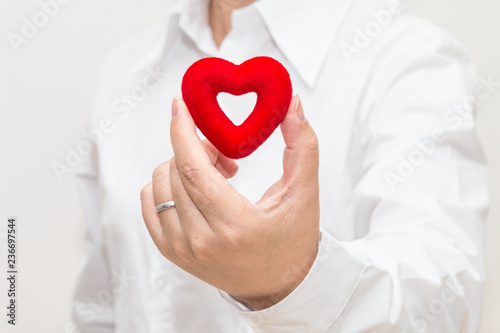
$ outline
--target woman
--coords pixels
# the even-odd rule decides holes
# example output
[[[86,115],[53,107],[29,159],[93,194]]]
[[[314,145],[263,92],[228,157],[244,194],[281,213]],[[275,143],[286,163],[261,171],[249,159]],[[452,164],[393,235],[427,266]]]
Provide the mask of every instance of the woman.
[[[458,44],[444,32],[407,13],[398,1],[284,1],[182,0],[169,18],[114,50],[101,72],[99,91],[90,127],[95,128],[105,118],[115,125],[78,172],[88,223],[88,260],[79,279],[75,299],[75,318],[82,332],[475,332],[479,324],[483,280],[483,226],[488,201],[486,167],[474,129],[471,100],[476,93],[474,68]],[[184,102],[178,98],[183,74],[192,63],[207,56],[221,57],[237,64],[261,54],[275,58],[289,70],[295,93],[282,126],[251,156],[236,162],[221,155],[209,142],[200,139]],[[251,101],[231,99],[224,109],[231,120]],[[156,207],[165,203],[173,204],[157,213]]]

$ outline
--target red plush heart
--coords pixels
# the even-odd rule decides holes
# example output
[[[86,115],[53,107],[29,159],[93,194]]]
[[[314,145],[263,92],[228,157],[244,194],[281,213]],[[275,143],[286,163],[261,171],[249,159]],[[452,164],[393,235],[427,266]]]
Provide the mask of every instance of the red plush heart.
[[[287,71],[281,63],[269,57],[257,57],[246,61],[239,66],[223,59],[217,58],[205,58],[196,62],[188,68],[183,78],[182,85],[182,95],[195,123],[208,140],[225,156],[235,159],[246,157],[258,148],[272,133],[285,117],[289,106],[292,94],[292,89],[290,77]],[[224,113],[217,102],[217,95],[222,92],[229,93],[237,96],[252,92],[257,93],[257,101],[253,111],[242,124],[236,126]]]

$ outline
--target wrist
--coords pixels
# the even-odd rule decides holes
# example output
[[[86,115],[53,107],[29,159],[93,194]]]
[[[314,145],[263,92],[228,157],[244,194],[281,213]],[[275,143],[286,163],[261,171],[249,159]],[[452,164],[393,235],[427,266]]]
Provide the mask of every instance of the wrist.
[[[251,296],[247,297],[243,297],[231,296],[238,302],[242,304],[250,310],[253,311],[260,311],[273,306],[281,301],[287,297],[296,287],[296,286],[289,290],[285,290],[268,295],[255,297]]]
[[[231,295],[234,299],[242,304],[252,311],[260,311],[273,306],[283,300],[295,290],[303,281],[309,272],[314,262],[317,255],[317,250],[313,256],[302,265],[285,271],[279,279],[284,282],[282,285],[275,288],[275,291],[262,295],[253,295],[237,296]]]

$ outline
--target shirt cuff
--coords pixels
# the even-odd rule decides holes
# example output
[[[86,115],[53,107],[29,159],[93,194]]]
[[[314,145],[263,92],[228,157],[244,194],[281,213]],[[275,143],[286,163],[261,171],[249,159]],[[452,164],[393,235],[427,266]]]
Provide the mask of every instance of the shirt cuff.
[[[256,333],[262,332],[285,333],[294,332],[323,333],[336,321],[341,314],[349,299],[368,266],[360,256],[356,256],[356,251],[346,243],[340,242],[323,231],[320,235],[320,241],[318,254],[308,274],[299,286],[282,301],[269,308],[259,311],[252,311],[223,291],[219,291],[223,298],[227,300],[249,323],[254,329]]]

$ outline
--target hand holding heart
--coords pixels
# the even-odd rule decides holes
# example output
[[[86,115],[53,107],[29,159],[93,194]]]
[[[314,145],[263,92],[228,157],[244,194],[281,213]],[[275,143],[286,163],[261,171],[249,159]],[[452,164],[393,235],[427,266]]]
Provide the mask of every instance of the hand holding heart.
[[[319,235],[318,141],[314,132],[304,115],[300,100],[296,95],[291,101],[285,118],[280,126],[286,146],[283,157],[283,176],[264,195],[255,205],[251,203],[231,186],[227,179],[235,175],[239,169],[235,161],[224,156],[209,141],[201,141],[196,132],[193,120],[184,102],[176,98],[173,102],[170,134],[175,157],[154,169],[152,182],[145,186],[141,192],[142,210],[148,231],[159,250],[166,258],[184,270],[219,289],[224,291],[254,309],[263,309],[278,303],[293,291],[305,278],[317,255]],[[175,202],[176,207],[156,214],[155,205],[171,200]]]
[[[201,59],[190,66],[183,77],[182,86],[182,95],[196,125],[209,141],[224,155],[234,159],[246,157],[259,147],[272,133],[285,117],[292,95],[292,86],[289,73],[281,63],[271,57],[256,57],[248,60],[239,65],[220,58],[209,57]],[[257,102],[253,111],[243,123],[237,126],[228,118],[218,104],[216,97],[221,92],[227,92],[238,96],[246,93],[253,92],[257,93]]]

